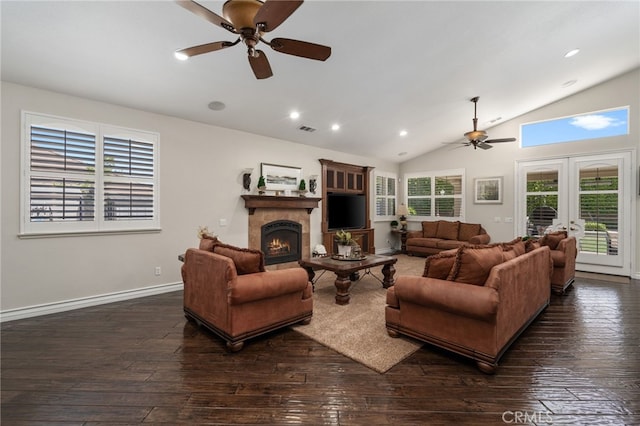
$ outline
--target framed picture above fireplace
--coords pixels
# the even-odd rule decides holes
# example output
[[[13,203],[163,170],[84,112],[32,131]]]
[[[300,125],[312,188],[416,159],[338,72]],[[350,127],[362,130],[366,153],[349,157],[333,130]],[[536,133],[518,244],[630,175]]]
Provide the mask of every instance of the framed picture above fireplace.
[[[298,186],[302,177],[302,168],[265,163],[261,163],[261,176],[264,176],[267,190],[274,190],[279,191],[286,190],[290,190],[294,191],[298,189]]]

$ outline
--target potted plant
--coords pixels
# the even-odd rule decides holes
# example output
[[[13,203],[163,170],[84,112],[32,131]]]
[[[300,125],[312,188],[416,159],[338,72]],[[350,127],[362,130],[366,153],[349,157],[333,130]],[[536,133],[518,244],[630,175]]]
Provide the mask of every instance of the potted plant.
[[[306,183],[304,179],[301,179],[300,183],[299,184],[299,195],[302,197],[304,197],[306,192]]]
[[[260,176],[258,182],[257,187],[260,195],[264,194],[266,189],[266,185],[265,181],[264,176]]]
[[[350,232],[342,230],[336,232],[335,238],[338,248],[338,252],[339,256],[344,257],[349,257],[351,254],[351,249],[354,244],[355,246],[355,240],[353,240]]]
[[[391,228],[393,229],[397,229],[399,225],[399,222],[396,220],[392,220],[390,223]]]

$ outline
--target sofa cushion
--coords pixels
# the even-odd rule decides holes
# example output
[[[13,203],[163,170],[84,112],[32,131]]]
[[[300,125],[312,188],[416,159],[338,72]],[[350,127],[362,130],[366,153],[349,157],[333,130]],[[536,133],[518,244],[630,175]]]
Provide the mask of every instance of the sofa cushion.
[[[552,250],[556,249],[561,240],[567,238],[567,231],[558,231],[556,232],[550,233],[543,236],[540,240],[540,246],[548,246]]]
[[[218,242],[213,248],[213,252],[230,258],[232,259],[235,265],[237,274],[240,275],[255,273],[265,271],[264,255],[260,250],[256,250],[244,248],[240,248]]]
[[[458,236],[458,231],[460,223],[459,221],[452,222],[450,221],[439,221],[437,230],[436,237],[449,240],[457,240]]]
[[[455,262],[447,278],[447,280],[477,285],[483,286],[488,277],[491,270],[494,266],[503,262],[503,248],[497,245],[490,246],[463,246],[458,249]]]
[[[416,246],[423,247],[436,248],[438,243],[442,240],[435,238],[409,238],[411,239],[407,239],[407,246]]]
[[[446,280],[456,260],[457,250],[450,250],[441,252],[438,254],[429,256],[425,261],[425,265],[423,275],[423,277],[437,278],[439,279]]]
[[[533,238],[532,238],[525,241],[525,250],[527,253],[536,249],[540,247],[540,243],[537,239]]]
[[[564,252],[557,250],[553,250],[550,252],[554,268],[559,267],[564,267],[566,263],[566,255]]]
[[[437,234],[438,225],[438,221],[423,221],[422,223],[423,237],[428,238],[435,238]]]
[[[457,239],[461,241],[469,241],[470,238],[479,234],[480,234],[481,224],[475,224],[465,223],[461,222],[459,226],[458,235]]]
[[[467,243],[463,241],[453,240],[437,239],[436,247],[439,249],[443,250],[447,250],[456,249],[466,244],[468,244]]]

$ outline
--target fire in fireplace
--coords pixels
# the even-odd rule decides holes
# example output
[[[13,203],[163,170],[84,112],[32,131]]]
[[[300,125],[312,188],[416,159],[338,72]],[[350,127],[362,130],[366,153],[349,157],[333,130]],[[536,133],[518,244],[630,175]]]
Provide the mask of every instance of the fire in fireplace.
[[[271,265],[281,263],[296,261],[301,258],[302,225],[297,222],[286,220],[278,220],[264,224],[261,228],[261,249],[265,255],[265,265]]]

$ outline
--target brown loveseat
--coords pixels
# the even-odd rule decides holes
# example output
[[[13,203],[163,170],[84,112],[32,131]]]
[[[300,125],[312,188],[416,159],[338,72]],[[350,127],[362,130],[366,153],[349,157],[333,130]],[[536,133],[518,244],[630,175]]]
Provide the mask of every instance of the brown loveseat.
[[[388,289],[385,315],[388,334],[393,337],[404,334],[473,359],[480,370],[486,373],[493,373],[499,360],[511,344],[548,305],[550,297],[550,251],[548,247],[540,247],[525,254],[524,243],[520,242],[513,245],[496,245],[488,247],[465,247],[429,257],[426,261],[424,276],[397,276],[395,286]]]
[[[551,288],[554,293],[559,294],[564,293],[567,288],[573,284],[575,277],[575,268],[577,252],[577,242],[575,237],[569,236],[566,231],[557,231],[545,235],[539,239],[526,240],[528,249],[532,249],[541,246],[548,246],[551,251],[551,258],[553,262],[553,267],[551,279]]]
[[[490,237],[481,225],[454,221],[436,220],[438,221],[423,221],[421,230],[407,232],[406,248],[407,254],[427,256],[446,250],[454,249],[464,245],[469,245],[486,244],[490,242]]]
[[[201,324],[225,340],[230,351],[237,351],[243,348],[245,340],[276,329],[299,322],[309,323],[313,309],[312,288],[306,271],[299,267],[265,272],[263,253],[257,250],[241,249],[221,243],[203,239],[200,245],[201,249],[188,249],[185,254],[182,274],[184,285],[184,311],[187,318]]]

